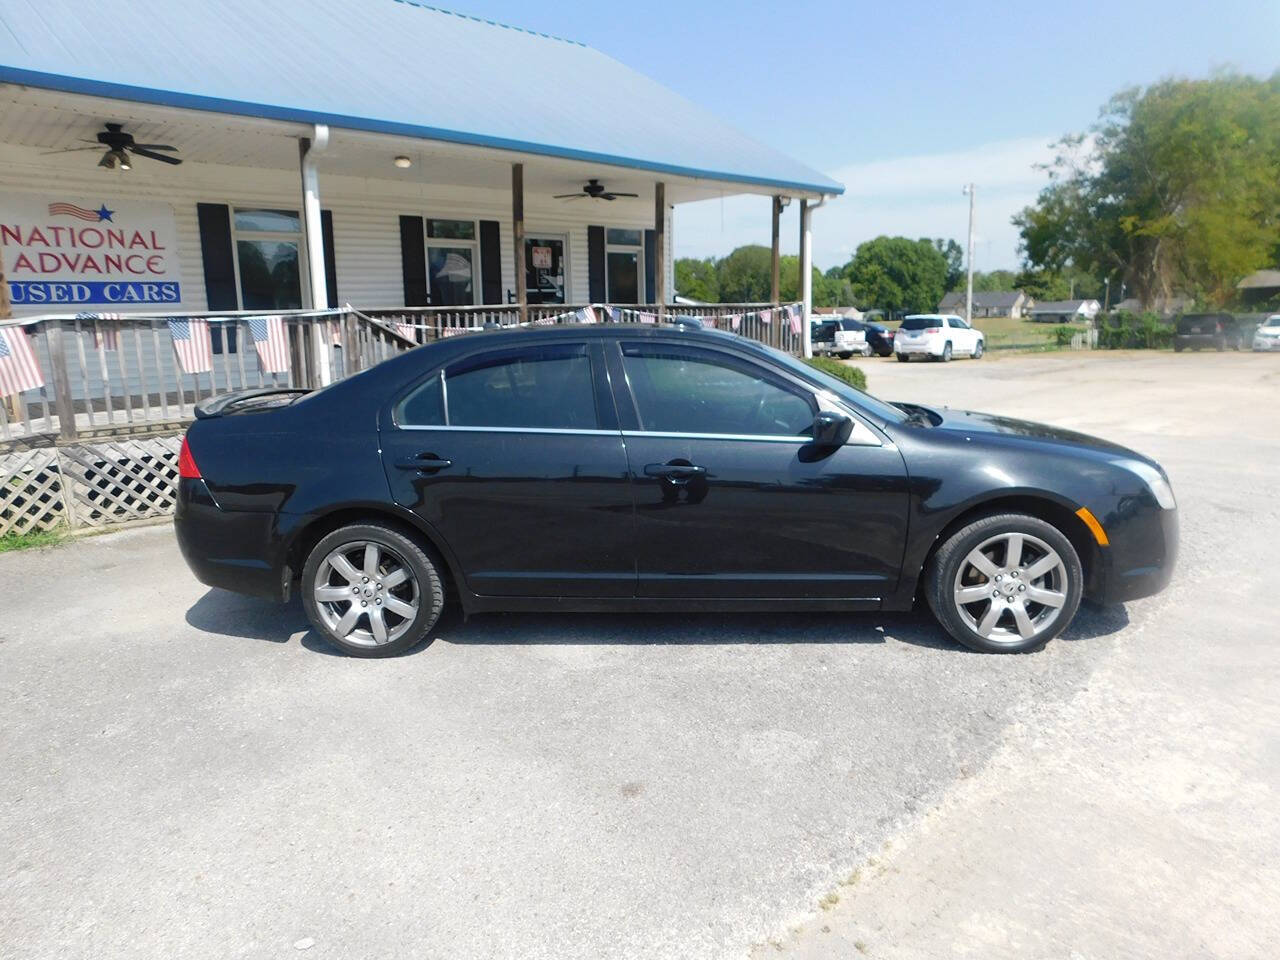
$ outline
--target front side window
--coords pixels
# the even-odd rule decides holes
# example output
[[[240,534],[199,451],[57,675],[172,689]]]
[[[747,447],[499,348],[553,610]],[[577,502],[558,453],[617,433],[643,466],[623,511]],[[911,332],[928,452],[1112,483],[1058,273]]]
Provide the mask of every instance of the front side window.
[[[301,218],[296,211],[267,209],[235,208],[233,220],[241,309],[299,309],[302,305],[300,268]]]
[[[800,437],[810,435],[817,408],[811,395],[780,380],[754,364],[717,352],[673,345],[628,343],[622,344],[623,366],[643,431],[723,435]]]
[[[585,344],[554,344],[494,351],[462,359],[419,386],[397,405],[395,420],[401,426],[455,426],[483,428],[592,430],[598,427],[590,358]]]
[[[428,277],[431,304],[438,306],[474,305],[476,301],[477,274],[476,267],[478,261],[476,223],[470,220],[449,220],[428,218],[425,222]]]

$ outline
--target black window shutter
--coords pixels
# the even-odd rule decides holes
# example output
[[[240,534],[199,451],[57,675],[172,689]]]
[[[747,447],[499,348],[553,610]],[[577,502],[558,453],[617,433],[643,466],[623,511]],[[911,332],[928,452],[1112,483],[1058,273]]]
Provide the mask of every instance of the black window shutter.
[[[503,304],[501,241],[498,221],[481,220],[479,224],[480,232],[480,266],[482,281],[482,304]]]
[[[424,222],[422,217],[401,215],[400,220],[400,228],[404,293],[404,306],[424,306],[429,305],[425,251]]]
[[[652,230],[644,230],[644,255],[645,287],[646,303],[656,303],[656,232]]]
[[[605,270],[606,252],[605,228],[601,226],[588,226],[588,259],[589,297],[592,303],[602,303],[607,301],[606,278]]]
[[[235,280],[235,270],[232,247],[229,208],[222,204],[198,203],[197,210],[207,305],[207,309],[215,311],[226,310],[236,310],[239,306]]]
[[[327,307],[335,309],[338,305],[337,282],[336,277],[336,260],[332,212],[328,210],[321,210],[321,227],[323,251],[323,258],[326,282]]]

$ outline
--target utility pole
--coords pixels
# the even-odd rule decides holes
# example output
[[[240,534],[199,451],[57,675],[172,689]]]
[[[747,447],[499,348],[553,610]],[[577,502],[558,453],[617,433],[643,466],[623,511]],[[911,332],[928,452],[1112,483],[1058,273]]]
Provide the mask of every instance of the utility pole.
[[[969,196],[969,212],[967,258],[967,278],[966,311],[965,317],[966,323],[972,325],[973,285],[973,255],[974,233],[974,213],[976,189],[975,184],[971,183],[964,187],[962,192]]]

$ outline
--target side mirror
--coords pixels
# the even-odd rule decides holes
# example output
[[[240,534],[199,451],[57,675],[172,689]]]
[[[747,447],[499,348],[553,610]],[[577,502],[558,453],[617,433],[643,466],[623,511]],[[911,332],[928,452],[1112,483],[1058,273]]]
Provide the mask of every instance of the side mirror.
[[[843,414],[832,411],[820,411],[814,419],[812,434],[814,444],[827,447],[837,447],[845,444],[850,437],[854,426],[853,419]]]

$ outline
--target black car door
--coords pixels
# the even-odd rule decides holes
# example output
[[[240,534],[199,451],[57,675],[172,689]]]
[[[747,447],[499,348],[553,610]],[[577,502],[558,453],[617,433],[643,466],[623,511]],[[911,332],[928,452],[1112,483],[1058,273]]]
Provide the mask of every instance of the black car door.
[[[859,419],[849,443],[835,448],[818,448],[809,440],[815,413],[837,402],[773,366],[733,351],[649,338],[612,342],[607,346],[635,495],[639,592],[641,597],[863,599],[873,603],[896,587],[906,531],[907,489],[905,468],[898,450]]]
[[[414,510],[442,535],[458,559],[471,591],[490,596],[628,597],[634,596],[633,507],[624,449],[607,385],[600,346],[581,342],[554,340],[514,347],[479,349],[426,376],[383,411],[380,435],[384,466],[395,501]]]

